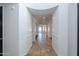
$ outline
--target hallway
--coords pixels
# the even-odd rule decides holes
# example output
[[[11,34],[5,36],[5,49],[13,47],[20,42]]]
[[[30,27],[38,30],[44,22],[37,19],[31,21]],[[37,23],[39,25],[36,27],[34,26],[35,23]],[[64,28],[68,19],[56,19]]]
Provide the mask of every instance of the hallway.
[[[15,3],[11,4],[4,3],[0,4],[0,6],[3,8],[2,13],[3,21],[2,25],[3,24],[2,28],[3,28],[2,32],[3,39],[1,44],[4,44],[2,45],[3,49],[2,48],[3,52],[3,56],[26,56],[24,55],[31,56],[72,56],[72,55],[76,56],[77,54],[77,4],[62,4],[54,3],[56,4],[50,3],[37,3],[39,4],[33,3],[34,4],[27,3],[29,4],[25,3]],[[36,40],[36,35],[38,35],[38,40]]]
[[[56,56],[56,54],[53,49],[52,46],[53,46],[52,43],[52,27],[53,23],[52,25],[53,18],[51,17],[53,17],[53,13],[54,13],[56,7],[54,8],[52,8],[41,10],[29,8],[28,9],[30,12],[32,19],[32,36],[33,34],[32,38],[33,36],[32,40],[33,38],[32,45],[32,46],[27,55],[30,56]],[[50,11],[50,12],[49,13],[49,11]]]
[[[38,41],[33,42],[32,45],[31,49],[30,49],[28,54],[26,55],[29,56],[57,56],[57,55],[52,47],[52,40],[50,39],[46,39],[45,44],[43,45],[41,44],[40,46]]]

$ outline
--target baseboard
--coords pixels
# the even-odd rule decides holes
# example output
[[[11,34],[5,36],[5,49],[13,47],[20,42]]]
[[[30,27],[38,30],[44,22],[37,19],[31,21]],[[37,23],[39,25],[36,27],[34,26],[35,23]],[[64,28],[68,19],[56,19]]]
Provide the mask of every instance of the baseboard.
[[[53,48],[57,56],[58,56],[58,54],[55,48]]]
[[[32,43],[29,47],[28,52],[24,54],[24,56],[28,56],[27,55],[32,46]]]
[[[63,56],[57,52],[54,46],[53,48],[57,56]]]

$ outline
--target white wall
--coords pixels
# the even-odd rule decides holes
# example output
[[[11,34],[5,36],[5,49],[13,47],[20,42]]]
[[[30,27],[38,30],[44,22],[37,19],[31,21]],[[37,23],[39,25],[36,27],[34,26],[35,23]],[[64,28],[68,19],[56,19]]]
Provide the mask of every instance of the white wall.
[[[37,33],[36,32],[36,20],[33,16],[32,18],[32,32],[33,36],[32,34],[33,38],[33,41],[35,41],[35,37]]]
[[[4,5],[3,8],[3,51],[4,55],[14,56],[15,55],[19,55],[19,47],[18,42],[19,44],[18,35],[18,4],[2,4]]]
[[[73,56],[77,56],[77,4],[73,3],[71,4],[69,4],[69,8],[68,17],[69,17],[68,21],[69,19],[68,23],[69,27],[68,25],[68,55]]]
[[[53,41],[54,39],[54,44],[53,44],[55,48],[58,55],[60,55],[64,56],[68,55],[68,4],[59,4],[56,11],[55,10],[55,14],[53,16],[53,24],[54,24],[52,28],[53,28],[53,39],[54,37]]]
[[[68,55],[68,4],[60,4],[59,9],[59,38],[58,42],[59,46],[59,55],[64,55],[64,56]]]
[[[14,56],[25,55],[27,54],[32,45],[32,22],[30,14],[26,7],[28,7],[22,4],[0,4],[3,5],[3,38],[4,36],[3,43],[3,51],[4,55]]]
[[[27,8],[26,9],[27,6],[23,4],[19,4],[19,40],[20,38],[19,45],[20,49],[19,52],[20,50],[20,55],[26,55],[31,47],[32,45],[32,19],[30,14]]]
[[[59,4],[59,5],[56,10],[54,14],[53,15],[52,21],[53,19],[52,29],[53,33],[52,31],[53,37],[52,35],[53,39],[53,43],[52,41],[53,44],[52,45],[56,51],[57,54],[60,55],[67,56],[68,55],[72,56],[70,55],[75,56],[77,55],[77,4]]]
[[[58,17],[59,19],[58,14],[59,16],[58,8],[58,6],[54,13],[52,17],[52,46],[54,49],[57,55],[58,53],[58,39],[59,29],[58,25],[59,27],[59,22],[57,21],[59,21]]]

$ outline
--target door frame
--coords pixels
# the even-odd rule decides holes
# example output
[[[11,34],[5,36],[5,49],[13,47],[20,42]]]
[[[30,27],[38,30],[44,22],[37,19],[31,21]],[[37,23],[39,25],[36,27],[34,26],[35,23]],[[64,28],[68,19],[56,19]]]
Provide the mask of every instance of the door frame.
[[[2,10],[2,53],[0,53],[1,55],[0,56],[3,56],[3,6],[0,5],[0,7]]]

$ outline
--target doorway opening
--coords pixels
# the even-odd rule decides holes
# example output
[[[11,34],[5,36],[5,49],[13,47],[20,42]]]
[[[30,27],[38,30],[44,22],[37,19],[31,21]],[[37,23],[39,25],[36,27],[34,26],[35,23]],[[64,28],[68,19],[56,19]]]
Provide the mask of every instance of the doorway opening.
[[[31,12],[32,22],[32,28],[33,38],[33,42],[32,47],[28,54],[29,55],[36,55],[34,56],[38,55],[39,57],[39,55],[44,56],[44,55],[51,56],[57,56],[57,53],[56,55],[55,51],[52,46],[52,27],[53,17],[52,19],[53,15],[53,14],[55,10],[55,7],[54,9],[52,8],[44,10],[37,10],[29,8],[30,14]]]

